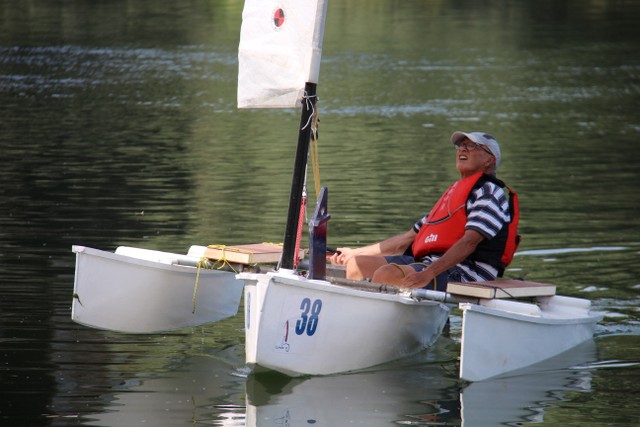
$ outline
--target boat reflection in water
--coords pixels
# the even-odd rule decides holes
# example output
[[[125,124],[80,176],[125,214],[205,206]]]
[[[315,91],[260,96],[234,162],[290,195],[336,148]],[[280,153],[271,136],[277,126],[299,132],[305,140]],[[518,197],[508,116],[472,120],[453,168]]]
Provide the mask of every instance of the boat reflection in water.
[[[597,362],[597,352],[595,342],[590,340],[562,354],[521,371],[512,373],[510,376],[471,383],[460,392],[462,425],[500,425],[504,423],[527,422],[543,422],[545,410],[551,402],[565,400],[564,392],[589,392],[591,388],[591,370],[588,364]]]
[[[257,427],[318,425],[323,426],[348,425],[386,426],[396,424],[494,425],[523,422],[543,422],[546,408],[553,402],[566,399],[565,392],[589,392],[591,387],[591,363],[597,362],[595,342],[589,341],[564,354],[511,376],[462,385],[458,382],[455,362],[440,354],[426,352],[422,357],[388,364],[365,371],[341,375],[293,378],[273,373],[249,374],[233,350],[225,357],[191,356],[155,374],[139,374],[123,382],[115,392],[103,395],[105,405],[101,413],[82,416],[81,421],[89,425],[130,426],[134,425],[175,426],[201,423],[225,426],[244,426]],[[432,348],[437,352],[448,344],[442,342]]]
[[[550,402],[562,400],[565,392],[590,392],[591,374],[587,364],[597,360],[595,342],[589,341],[564,354],[513,376],[472,383],[461,389],[454,375],[445,374],[440,366],[416,366],[414,373],[406,368],[303,379],[289,379],[278,386],[272,377],[264,381],[258,376],[250,376],[247,382],[247,402],[246,425],[250,427],[316,425],[322,426],[362,424],[373,426],[431,423],[468,426],[479,425],[497,425],[521,422],[542,422],[545,409]]]
[[[399,370],[372,371],[304,379],[295,378],[284,382],[274,391],[274,378],[264,381],[258,376],[251,375],[247,382],[247,396],[246,425],[251,427],[260,426],[297,426],[310,425],[327,426],[350,425],[387,426],[395,423],[410,424],[419,420],[428,421],[459,419],[458,389],[455,378],[443,376],[438,367],[417,370],[415,376]]]
[[[81,418],[82,424],[91,426],[128,427],[142,425],[162,427],[192,426],[197,423],[212,424],[226,426],[237,426],[244,425],[245,409],[243,403],[234,406],[233,402],[243,402],[246,375],[242,374],[244,368],[236,366],[239,360],[233,348],[223,350],[214,356],[204,355],[190,355],[159,368],[154,372],[136,373],[112,386],[114,393],[106,393],[101,396],[104,403],[101,413],[83,414]]]

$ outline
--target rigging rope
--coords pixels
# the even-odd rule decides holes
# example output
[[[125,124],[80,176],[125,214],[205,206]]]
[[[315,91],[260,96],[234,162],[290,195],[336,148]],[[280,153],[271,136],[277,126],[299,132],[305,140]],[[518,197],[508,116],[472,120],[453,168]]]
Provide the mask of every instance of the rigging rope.
[[[311,136],[311,143],[310,150],[314,180],[316,194],[316,198],[319,197],[320,192],[321,188],[321,183],[319,165],[318,142],[318,129],[319,117],[318,110],[316,109],[313,116],[313,124]]]
[[[311,129],[309,152],[309,156],[311,159],[316,194],[316,198],[319,197],[321,187],[319,166],[318,143],[318,125],[319,121],[318,114],[318,110],[315,105],[318,100],[316,95],[310,96],[305,93],[302,101],[306,103],[306,108],[312,110],[311,114],[308,121],[302,128],[303,130],[311,125]],[[294,250],[294,267],[297,267],[299,260],[299,250],[302,238],[303,221],[307,220],[307,174],[305,170],[303,190]],[[312,97],[316,99],[316,103],[311,100]]]
[[[310,154],[312,164],[312,168],[316,193],[316,197],[318,197],[321,189],[321,183],[319,166],[318,145],[318,138],[319,112],[317,108],[317,103],[320,99],[316,95],[310,96],[305,92],[302,99],[305,104],[307,109],[311,109],[312,111],[308,121],[301,129],[305,129],[309,126],[311,126]],[[316,103],[311,102],[311,98],[316,98]]]

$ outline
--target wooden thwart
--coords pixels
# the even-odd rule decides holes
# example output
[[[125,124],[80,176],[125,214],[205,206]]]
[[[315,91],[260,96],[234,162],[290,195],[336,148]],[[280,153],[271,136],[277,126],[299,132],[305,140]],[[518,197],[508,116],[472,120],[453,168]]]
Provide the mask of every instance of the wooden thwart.
[[[548,296],[555,295],[556,289],[555,285],[527,281],[513,280],[495,280],[497,281],[474,282],[464,282],[466,283],[452,282],[448,283],[447,288],[447,292],[452,294],[473,297],[490,299],[499,298],[514,298],[525,297]]]
[[[205,252],[204,257],[212,260],[225,261],[232,263],[243,264],[275,263],[279,262],[283,249],[282,245],[270,243],[258,243],[256,244],[250,244],[229,246],[223,245],[212,245],[208,246]],[[304,257],[305,250],[301,249],[299,254],[300,258]]]

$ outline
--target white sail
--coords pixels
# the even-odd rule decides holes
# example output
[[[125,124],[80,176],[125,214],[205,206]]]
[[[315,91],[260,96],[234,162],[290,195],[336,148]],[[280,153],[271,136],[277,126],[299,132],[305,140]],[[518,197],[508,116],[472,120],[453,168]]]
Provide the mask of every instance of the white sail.
[[[327,0],[245,0],[239,49],[238,108],[289,108],[299,106],[303,95],[306,82],[318,83]]]

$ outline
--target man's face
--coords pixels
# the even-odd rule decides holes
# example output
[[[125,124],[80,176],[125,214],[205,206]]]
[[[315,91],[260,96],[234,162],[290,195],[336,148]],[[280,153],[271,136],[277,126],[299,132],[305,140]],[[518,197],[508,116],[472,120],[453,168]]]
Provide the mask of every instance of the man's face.
[[[463,178],[479,172],[490,172],[494,169],[492,166],[496,160],[484,145],[480,145],[475,143],[468,138],[464,138],[460,143],[456,144],[456,167]]]

